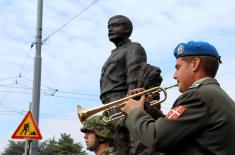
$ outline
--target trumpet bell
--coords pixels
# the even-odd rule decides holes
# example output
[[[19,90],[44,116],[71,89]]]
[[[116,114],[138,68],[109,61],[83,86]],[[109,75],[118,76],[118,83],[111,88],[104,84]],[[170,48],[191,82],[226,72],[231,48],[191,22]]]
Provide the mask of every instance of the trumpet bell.
[[[77,105],[77,113],[80,120],[82,122],[88,117],[87,114],[87,110],[83,109],[80,105]]]

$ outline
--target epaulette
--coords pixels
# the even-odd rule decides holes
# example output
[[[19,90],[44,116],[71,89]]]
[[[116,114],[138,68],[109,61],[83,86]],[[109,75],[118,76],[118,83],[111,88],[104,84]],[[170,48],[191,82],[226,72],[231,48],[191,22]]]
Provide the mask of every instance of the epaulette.
[[[194,84],[188,88],[188,90],[190,89],[199,88],[197,87],[201,86],[202,83],[197,83],[195,84]]]

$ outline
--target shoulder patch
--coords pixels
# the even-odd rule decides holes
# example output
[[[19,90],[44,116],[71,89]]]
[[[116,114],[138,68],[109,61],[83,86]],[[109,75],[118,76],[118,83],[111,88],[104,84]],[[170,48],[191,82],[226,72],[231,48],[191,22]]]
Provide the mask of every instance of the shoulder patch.
[[[166,118],[173,120],[178,118],[185,110],[186,109],[182,106],[178,106],[174,108],[169,111],[166,116],[168,117]]]

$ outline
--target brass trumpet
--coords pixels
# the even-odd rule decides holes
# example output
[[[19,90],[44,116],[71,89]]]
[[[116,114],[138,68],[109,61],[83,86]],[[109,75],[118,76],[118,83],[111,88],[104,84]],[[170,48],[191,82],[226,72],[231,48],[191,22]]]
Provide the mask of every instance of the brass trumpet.
[[[151,101],[149,107],[156,106],[163,102],[167,99],[167,94],[166,90],[170,88],[178,86],[177,84],[176,84],[169,87],[164,88],[160,87],[154,87],[143,91],[123,98],[106,104],[104,104],[95,108],[89,109],[88,110],[82,109],[83,108],[79,105],[77,106],[77,110],[78,116],[81,122],[85,121],[87,118],[95,114],[100,112],[109,110],[113,108],[120,107],[124,106],[126,101],[130,100],[129,99],[144,95],[145,94],[151,95],[155,94],[159,93],[157,94],[163,93],[164,98],[160,100],[155,100]],[[109,118],[105,121],[112,121],[124,116],[118,116],[120,117],[113,118]]]

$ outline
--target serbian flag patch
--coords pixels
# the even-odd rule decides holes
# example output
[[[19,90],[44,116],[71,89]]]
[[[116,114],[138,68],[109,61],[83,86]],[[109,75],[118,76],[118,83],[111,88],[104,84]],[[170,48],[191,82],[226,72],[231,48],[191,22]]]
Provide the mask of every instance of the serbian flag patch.
[[[174,108],[169,111],[167,115],[167,118],[173,120],[178,118],[185,110],[186,109],[182,106],[178,106]]]

